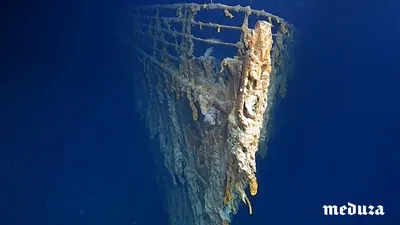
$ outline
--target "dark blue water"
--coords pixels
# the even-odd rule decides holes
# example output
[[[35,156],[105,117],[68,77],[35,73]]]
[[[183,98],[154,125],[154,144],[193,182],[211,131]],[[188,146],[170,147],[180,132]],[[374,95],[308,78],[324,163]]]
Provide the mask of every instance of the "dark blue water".
[[[0,225],[88,225],[135,224],[141,225],[168,224],[162,204],[162,196],[158,189],[154,164],[144,126],[134,111],[132,75],[133,54],[115,33],[128,33],[132,26],[128,8],[137,3],[126,1],[79,1],[57,2],[52,1],[22,2],[2,3],[1,23],[2,27],[0,83],[1,102],[0,133]],[[391,225],[399,224],[400,179],[399,130],[400,121],[399,66],[400,42],[399,3],[395,1],[354,1],[280,0],[268,1],[252,0],[252,8],[261,8],[284,17],[299,28],[298,47],[294,57],[296,61],[293,78],[289,83],[287,96],[277,112],[275,134],[266,159],[258,162],[259,194],[252,199],[254,215],[249,216],[244,205],[234,220],[234,225],[273,224],[364,224]],[[383,205],[387,214],[383,217],[324,217],[321,205],[330,204],[344,205],[348,202],[359,204]],[[223,1],[223,3],[247,5],[248,1]],[[169,3],[151,0],[145,3]]]
[[[2,103],[1,156],[0,225],[27,224],[33,225],[68,224],[145,224],[159,224],[163,219],[163,210],[155,176],[153,161],[146,142],[147,138],[143,125],[138,119],[133,106],[132,73],[130,52],[122,48],[120,41],[115,34],[119,29],[130,25],[123,16],[128,16],[123,4],[97,1],[69,2],[10,3],[6,9],[6,42],[2,43],[5,57],[2,63]]]

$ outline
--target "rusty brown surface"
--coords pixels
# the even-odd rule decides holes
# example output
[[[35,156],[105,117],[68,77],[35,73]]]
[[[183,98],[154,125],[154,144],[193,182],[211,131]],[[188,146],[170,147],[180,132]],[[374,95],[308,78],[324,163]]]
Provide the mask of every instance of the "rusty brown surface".
[[[138,7],[134,12],[135,24],[135,46],[137,61],[135,65],[138,69],[134,73],[137,110],[145,121],[151,137],[156,144],[152,147],[160,171],[161,183],[166,194],[166,203],[171,225],[191,224],[196,225],[214,225],[229,224],[242,202],[248,205],[249,213],[254,212],[246,192],[256,196],[258,189],[255,159],[258,151],[267,149],[263,142],[268,141],[270,120],[273,110],[274,102],[281,87],[286,87],[281,82],[286,80],[287,69],[283,68],[288,58],[289,47],[294,28],[282,19],[264,11],[253,10],[248,7],[230,6],[219,4],[174,4]],[[202,26],[212,28],[216,32],[226,29],[239,30],[237,43],[233,43],[197,37],[192,33],[193,26]],[[218,10],[230,19],[235,19],[238,13],[245,14],[241,26],[230,26],[217,23],[204,23],[195,20],[196,14],[203,10]],[[208,47],[203,55],[195,56],[195,42],[232,47],[237,49],[237,54],[223,59],[219,62],[213,55],[213,49]],[[252,14],[260,17],[254,28],[249,26],[248,19]],[[162,14],[168,10],[177,16],[173,17]],[[272,26],[282,26],[274,34]]]

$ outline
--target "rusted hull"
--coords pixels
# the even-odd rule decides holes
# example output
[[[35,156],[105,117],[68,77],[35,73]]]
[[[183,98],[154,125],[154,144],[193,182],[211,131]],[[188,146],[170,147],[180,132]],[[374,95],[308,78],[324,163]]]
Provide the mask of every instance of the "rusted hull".
[[[261,152],[265,154],[274,103],[279,95],[285,91],[289,48],[293,35],[294,28],[282,19],[264,11],[253,10],[248,7],[230,6],[219,4],[175,4],[137,7],[134,12],[135,24],[135,52],[138,60],[135,64],[137,68],[134,75],[137,109],[146,123],[151,137],[158,146],[153,150],[160,171],[161,183],[166,194],[166,205],[171,225],[218,225],[230,223],[241,202],[247,203],[249,214],[254,213],[247,194],[256,195],[258,190],[256,174],[256,157]],[[243,14],[242,26],[234,26],[196,21],[196,16],[200,11],[217,10],[232,20],[238,14]],[[192,31],[192,27],[208,28],[220,33],[222,29],[238,30],[238,41],[234,43],[205,38],[196,37]],[[237,49],[237,54],[225,58],[219,63],[213,55],[210,47],[200,56],[194,56],[195,42],[211,45],[232,47]],[[257,15],[259,19],[253,28],[248,21],[251,15]],[[171,10],[176,15],[171,17]]]

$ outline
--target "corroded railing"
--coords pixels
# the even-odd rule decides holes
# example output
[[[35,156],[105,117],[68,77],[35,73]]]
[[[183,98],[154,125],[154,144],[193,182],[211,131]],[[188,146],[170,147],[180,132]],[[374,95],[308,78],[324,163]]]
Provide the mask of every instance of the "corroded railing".
[[[230,6],[222,4],[203,4],[188,3],[184,4],[158,5],[143,6],[135,8],[133,12],[134,24],[135,46],[142,50],[140,53],[145,57],[151,56],[155,57],[157,65],[174,65],[178,67],[180,60],[186,60],[193,57],[194,40],[211,45],[219,45],[233,47],[238,49],[239,54],[244,54],[246,48],[242,40],[244,35],[249,29],[249,16],[256,16],[258,20],[266,20],[275,26],[280,27],[275,29],[277,33],[272,35],[276,38],[287,36],[294,30],[294,27],[283,19],[277,16],[262,10],[254,10],[249,7],[235,6]],[[199,11],[218,10],[225,14],[226,17],[233,19],[235,14],[244,14],[244,19],[241,26],[236,26],[221,24],[214,22],[204,22],[196,20],[196,16]],[[201,30],[204,28],[212,28],[218,33],[224,30],[233,30],[240,31],[237,42],[227,42],[210,38],[202,38],[194,36],[191,31],[193,26],[197,26]],[[144,45],[153,51],[151,53],[143,51]],[[163,15],[174,11],[176,16],[169,16]],[[170,36],[169,40],[165,37]]]

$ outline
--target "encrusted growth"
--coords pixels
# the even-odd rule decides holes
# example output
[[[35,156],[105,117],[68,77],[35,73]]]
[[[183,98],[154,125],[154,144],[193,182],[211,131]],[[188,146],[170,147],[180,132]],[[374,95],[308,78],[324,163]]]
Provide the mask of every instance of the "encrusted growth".
[[[258,184],[256,174],[256,154],[269,135],[270,118],[277,93],[284,94],[287,70],[285,66],[289,52],[287,47],[293,36],[294,28],[281,18],[263,11],[253,10],[249,7],[231,6],[220,4],[190,4],[154,5],[135,8],[134,16],[135,20],[134,45],[141,70],[136,71],[134,76],[138,111],[145,120],[151,137],[158,142],[159,151],[153,151],[155,157],[163,163],[158,165],[166,193],[171,225],[191,224],[196,225],[214,225],[229,224],[241,201],[248,205],[249,214],[254,212],[245,189],[253,196],[258,193]],[[196,21],[196,15],[203,10],[211,11],[216,10],[234,21],[238,14],[244,14],[244,20],[240,26],[225,25],[212,22]],[[239,40],[235,43],[221,41],[211,38],[197,37],[191,29],[196,26],[201,31],[208,28],[217,33],[226,30],[238,31]],[[195,42],[200,44],[232,47],[237,49],[237,55],[219,60],[212,56],[214,48],[208,47],[201,56],[194,56]],[[258,16],[258,20],[254,27],[249,26],[249,18],[252,14]],[[177,16],[171,18],[172,12]]]

